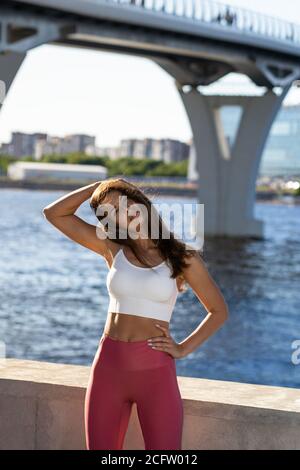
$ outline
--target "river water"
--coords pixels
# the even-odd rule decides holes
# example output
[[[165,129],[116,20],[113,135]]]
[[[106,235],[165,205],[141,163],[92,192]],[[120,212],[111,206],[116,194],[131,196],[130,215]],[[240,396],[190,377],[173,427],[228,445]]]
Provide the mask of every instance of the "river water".
[[[85,365],[91,365],[105,322],[108,304],[108,296],[105,283],[108,270],[106,263],[100,256],[71,241],[46,221],[42,213],[42,208],[62,195],[63,191],[37,191],[18,189],[1,189],[0,194],[0,221],[1,245],[0,268],[0,341],[5,345],[7,357]],[[230,316],[227,323],[195,351],[184,358],[176,360],[177,375],[291,387],[300,387],[300,366],[292,360],[293,343],[300,338],[300,206],[266,203],[256,203],[255,210],[256,217],[265,221],[265,240],[206,239],[204,245],[205,261],[210,273],[218,284],[229,306]],[[169,328],[175,340],[181,341],[192,332],[205,317],[205,310],[191,289],[179,295]],[[77,213],[92,224],[97,222],[86,201]],[[164,198],[156,200],[172,202],[175,198]]]

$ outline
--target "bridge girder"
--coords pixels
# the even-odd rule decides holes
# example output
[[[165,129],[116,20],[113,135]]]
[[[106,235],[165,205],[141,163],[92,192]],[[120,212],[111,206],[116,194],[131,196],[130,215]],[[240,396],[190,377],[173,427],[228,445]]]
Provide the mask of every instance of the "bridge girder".
[[[96,21],[92,19],[81,19],[71,14],[58,15],[53,12],[47,16],[43,16],[42,12],[14,9],[5,5],[0,7],[0,53],[11,52],[24,52],[43,44],[52,44],[77,47],[128,54],[149,58],[157,63],[183,85],[188,84],[194,86],[200,85],[207,86],[231,72],[241,73],[248,76],[256,85],[270,88],[278,86],[283,87],[296,80],[300,79],[300,66],[299,61],[293,61],[285,56],[242,46],[237,47],[226,43],[221,44],[207,38],[196,40],[192,37],[170,32],[107,21]]]

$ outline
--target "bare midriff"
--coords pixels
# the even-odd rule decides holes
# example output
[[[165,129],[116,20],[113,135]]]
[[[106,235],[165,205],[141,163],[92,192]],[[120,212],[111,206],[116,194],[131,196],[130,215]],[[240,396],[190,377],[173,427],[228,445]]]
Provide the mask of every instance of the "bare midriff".
[[[160,325],[169,331],[169,322],[150,318],[140,317],[136,315],[124,314],[125,313],[108,312],[105,326],[103,332],[103,334],[115,339],[129,342],[146,340],[158,336],[164,336],[163,331],[156,326],[156,324]]]

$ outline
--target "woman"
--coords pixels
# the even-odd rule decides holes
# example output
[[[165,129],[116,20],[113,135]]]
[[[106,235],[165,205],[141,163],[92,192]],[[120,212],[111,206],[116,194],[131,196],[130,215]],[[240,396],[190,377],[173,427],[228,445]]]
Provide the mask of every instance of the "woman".
[[[222,325],[228,316],[228,308],[221,292],[208,272],[200,255],[196,250],[188,250],[186,245],[167,230],[149,198],[136,186],[121,178],[116,178],[90,184],[67,194],[45,207],[43,213],[49,222],[71,239],[102,256],[108,265],[107,286],[109,297],[109,306],[105,327],[92,365],[85,397],[85,428],[87,449],[117,450],[122,448],[130,416],[132,404],[136,403],[138,415],[145,443],[145,449],[164,450],[169,449],[182,450],[183,405],[177,381],[175,360],[185,357],[196,349]],[[189,336],[178,344],[169,333],[169,323],[178,294],[188,283],[207,312],[207,316]],[[84,221],[74,213],[87,198],[100,223],[97,227]]]

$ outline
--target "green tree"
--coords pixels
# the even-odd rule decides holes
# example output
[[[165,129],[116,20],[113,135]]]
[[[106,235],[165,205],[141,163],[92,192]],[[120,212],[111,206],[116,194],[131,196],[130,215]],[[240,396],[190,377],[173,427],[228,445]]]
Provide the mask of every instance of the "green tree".
[[[122,157],[116,159],[112,159],[107,156],[88,156],[80,152],[74,152],[72,153],[60,155],[52,154],[43,155],[39,162],[52,163],[66,163],[73,164],[96,165],[100,165],[106,167],[108,171],[108,177],[111,177],[122,174],[126,176],[186,176],[187,174],[188,159],[180,162],[165,163],[161,160],[155,160],[148,158],[134,158],[130,156]],[[9,156],[1,156],[0,165],[2,172],[6,173],[8,164],[14,161],[36,161],[36,159],[29,155],[18,159],[13,158]]]

